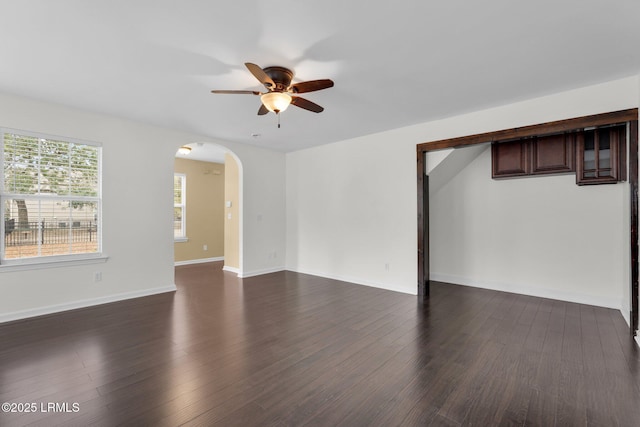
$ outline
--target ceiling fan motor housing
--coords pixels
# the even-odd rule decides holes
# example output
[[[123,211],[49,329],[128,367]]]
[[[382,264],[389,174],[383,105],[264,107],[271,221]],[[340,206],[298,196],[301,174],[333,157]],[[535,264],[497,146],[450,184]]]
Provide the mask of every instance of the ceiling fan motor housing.
[[[292,71],[286,68],[278,66],[271,66],[263,69],[264,72],[272,79],[276,86],[275,88],[271,88],[271,90],[278,91],[286,91],[289,87],[293,78],[294,74]]]

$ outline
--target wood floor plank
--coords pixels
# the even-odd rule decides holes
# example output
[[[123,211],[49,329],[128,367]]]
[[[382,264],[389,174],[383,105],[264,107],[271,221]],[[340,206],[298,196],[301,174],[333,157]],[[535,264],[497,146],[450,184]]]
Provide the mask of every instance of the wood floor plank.
[[[16,414],[0,412],[0,426],[9,426],[262,426],[460,426],[464,425],[501,426],[637,426],[640,414],[640,353],[620,313],[609,309],[436,282],[431,283],[431,297],[425,301],[409,295],[291,272],[280,272],[242,280],[223,270],[221,262],[176,267],[177,292],[135,299],[0,325],[0,401],[76,402],[80,412]]]

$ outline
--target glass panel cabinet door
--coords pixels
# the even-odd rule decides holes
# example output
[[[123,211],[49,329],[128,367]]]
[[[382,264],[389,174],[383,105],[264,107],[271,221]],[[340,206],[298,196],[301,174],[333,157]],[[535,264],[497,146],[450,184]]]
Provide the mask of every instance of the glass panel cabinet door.
[[[620,164],[620,153],[626,149],[626,124],[587,130],[579,132],[577,137],[576,154],[577,163],[576,168],[576,181],[578,185],[609,183],[614,183],[620,180],[625,176],[619,172],[626,166]]]
[[[596,155],[595,132],[591,131],[583,132],[583,147],[582,151],[583,175],[586,178],[591,178],[595,177],[596,163]]]

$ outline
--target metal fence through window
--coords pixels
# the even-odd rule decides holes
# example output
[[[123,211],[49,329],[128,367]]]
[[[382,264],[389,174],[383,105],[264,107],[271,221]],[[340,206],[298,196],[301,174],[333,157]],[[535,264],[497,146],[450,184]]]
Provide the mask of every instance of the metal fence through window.
[[[5,221],[5,247],[29,245],[37,245],[93,242],[97,240],[97,222],[93,220],[77,221],[41,221],[20,223],[13,219]]]

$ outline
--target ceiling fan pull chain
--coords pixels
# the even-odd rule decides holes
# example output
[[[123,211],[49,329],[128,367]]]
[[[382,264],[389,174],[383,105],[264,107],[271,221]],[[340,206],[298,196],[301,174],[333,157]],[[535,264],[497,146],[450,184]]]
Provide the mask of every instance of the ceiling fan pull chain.
[[[277,127],[280,128],[280,116],[279,112],[276,113],[277,119]]]

